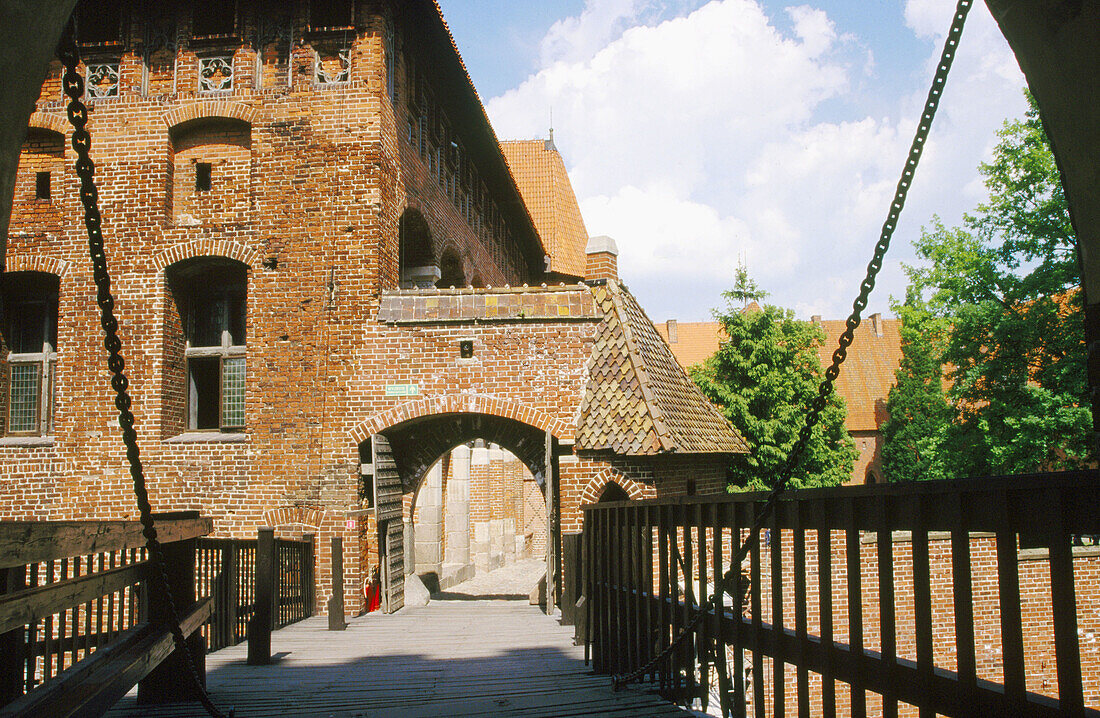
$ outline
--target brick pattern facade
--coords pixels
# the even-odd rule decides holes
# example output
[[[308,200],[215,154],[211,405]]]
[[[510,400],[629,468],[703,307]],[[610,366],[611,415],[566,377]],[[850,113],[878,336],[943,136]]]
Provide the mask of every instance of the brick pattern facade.
[[[165,18],[125,12],[121,42],[90,51],[88,64],[117,63],[118,81],[112,95],[90,101],[90,125],[108,256],[149,491],[155,510],[194,509],[214,518],[216,536],[252,536],[260,525],[276,525],[284,535],[315,534],[318,548],[318,602],[328,599],[329,538],[338,535],[361,550],[345,559],[346,593],[356,597],[378,549],[372,517],[362,514],[366,499],[359,469],[370,434],[450,412],[496,418],[502,444],[522,458],[537,455],[524,442],[549,430],[562,442],[570,442],[597,320],[589,294],[576,286],[479,294],[485,317],[460,314],[458,323],[377,322],[387,291],[401,285],[401,218],[415,217],[427,238],[428,256],[441,267],[457,261],[459,275],[472,284],[520,287],[541,282],[538,240],[480,107],[462,104],[474,90],[447,86],[437,73],[461,65],[452,47],[424,46],[422,28],[403,25],[418,12],[438,12],[431,2],[396,4],[379,0],[355,0],[353,28],[335,33],[310,30],[306,3],[275,7],[238,2],[236,39],[194,40],[190,5],[173,3]],[[4,286],[18,285],[31,270],[59,277],[55,429],[47,437],[0,437],[0,519],[135,518],[136,512],[127,464],[119,441],[86,250],[60,87],[60,68],[55,62],[45,83],[20,165]],[[200,259],[244,268],[246,297],[246,380],[243,431],[188,431],[188,364],[182,304],[172,272]],[[619,461],[622,472],[649,486],[687,486],[676,474],[694,465],[689,457],[658,464],[589,457],[561,467],[562,529],[579,530],[579,503],[591,475]],[[492,300],[499,300],[496,319],[512,296],[520,303],[510,322],[488,322]],[[211,90],[202,75],[218,57],[226,59],[214,79],[227,89]],[[38,172],[51,172],[49,200],[35,198]],[[473,356],[460,357],[463,341],[472,341]],[[411,386],[417,394],[401,396],[392,389]]]

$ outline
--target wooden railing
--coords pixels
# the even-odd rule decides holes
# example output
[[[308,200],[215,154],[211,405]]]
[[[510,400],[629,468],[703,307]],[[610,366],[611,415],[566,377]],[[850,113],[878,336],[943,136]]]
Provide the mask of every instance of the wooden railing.
[[[764,494],[613,503],[585,507],[584,534],[578,563],[585,569],[577,627],[597,672],[623,675],[639,670],[673,700],[719,703],[725,715],[883,715],[1012,716],[1099,715],[1100,657],[1091,642],[1100,630],[1100,551],[1076,546],[1083,536],[1100,534],[1100,475],[1095,471],[974,480],[797,491],[786,494],[744,564],[730,572],[729,592],[664,660],[653,661],[697,614],[763,506]]]
[[[272,535],[270,560],[257,560],[257,546],[266,544],[258,539],[203,538],[199,541],[196,557],[199,595],[212,597],[214,609],[209,621],[203,627],[203,634],[209,651],[238,644],[247,638],[248,624],[254,616],[256,604],[256,573],[259,566],[271,567],[271,629],[277,629],[312,616],[315,596],[315,546],[311,535],[300,541],[276,538]]]
[[[152,567],[146,558],[140,523],[125,521],[0,522],[0,715],[58,715],[102,713],[137,683],[140,701],[153,703],[194,698],[194,686],[179,676],[190,674],[186,656],[174,650],[167,622],[169,611],[164,592],[148,588]],[[194,553],[196,538],[211,531],[211,520],[189,511],[157,516],[158,534],[163,547],[168,580],[185,635],[192,636],[210,614],[210,602],[195,600]],[[202,674],[204,649],[193,635],[190,645]]]

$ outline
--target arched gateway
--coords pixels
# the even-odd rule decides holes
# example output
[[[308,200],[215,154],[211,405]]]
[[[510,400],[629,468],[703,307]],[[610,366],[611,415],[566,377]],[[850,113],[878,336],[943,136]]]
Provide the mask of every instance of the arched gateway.
[[[361,570],[380,565],[390,611],[403,605],[403,578],[412,555],[410,527],[416,493],[437,462],[475,441],[506,450],[531,473],[546,507],[546,553],[551,576],[556,578],[559,534],[581,529],[580,505],[591,500],[593,482],[606,484],[608,475],[629,483],[636,498],[681,493],[690,482],[701,492],[721,490],[727,455],[747,450],[741,437],[697,391],[634,298],[614,280],[597,283],[528,288],[393,291],[384,293],[371,339],[377,373],[369,392],[374,412],[353,430],[361,460],[358,518]],[[431,511],[443,510],[432,501]]]

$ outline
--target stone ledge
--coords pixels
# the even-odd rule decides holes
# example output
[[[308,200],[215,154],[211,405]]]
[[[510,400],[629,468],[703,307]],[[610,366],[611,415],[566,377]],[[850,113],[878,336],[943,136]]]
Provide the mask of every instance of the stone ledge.
[[[163,440],[162,444],[198,444],[221,443],[244,443],[248,441],[248,435],[244,433],[199,432],[198,432],[188,432]]]
[[[56,439],[52,436],[10,436],[8,437],[0,437],[0,447],[25,447],[29,448],[40,447],[53,447]]]

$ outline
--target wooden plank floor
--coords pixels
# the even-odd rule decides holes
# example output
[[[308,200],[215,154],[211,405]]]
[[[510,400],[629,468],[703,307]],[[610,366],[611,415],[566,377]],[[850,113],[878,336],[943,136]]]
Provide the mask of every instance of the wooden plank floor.
[[[245,644],[212,653],[207,658],[209,690],[220,709],[235,708],[237,717],[360,716],[373,718],[417,716],[692,716],[640,687],[614,692],[607,676],[595,676],[583,662],[583,649],[572,646],[572,630],[521,600],[433,600],[428,607],[408,608],[389,616],[374,614],[352,619],[345,632],[328,632],[325,618],[310,619],[273,633],[271,650],[280,658],[273,666],[247,667]],[[204,716],[199,705],[137,707],[133,691],[108,714],[116,718],[143,716]]]

